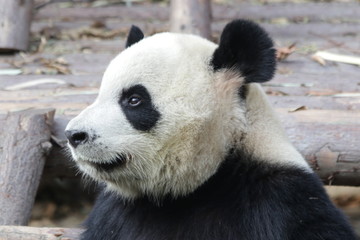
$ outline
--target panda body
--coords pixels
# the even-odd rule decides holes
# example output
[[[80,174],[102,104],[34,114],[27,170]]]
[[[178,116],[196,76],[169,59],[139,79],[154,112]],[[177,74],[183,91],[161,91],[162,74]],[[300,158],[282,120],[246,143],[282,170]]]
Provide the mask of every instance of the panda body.
[[[223,31],[219,46],[199,37],[169,33],[158,34],[144,39],[141,30],[132,27],[126,44],[127,48],[111,62],[104,75],[99,95],[95,102],[69,123],[66,130],[71,152],[81,171],[87,176],[105,185],[85,225],[86,229],[81,238],[88,240],[185,240],[223,239],[256,240],[307,240],[338,239],[351,240],[356,238],[349,224],[341,212],[334,207],[325,192],[320,181],[286,137],[264,93],[258,83],[271,80],[275,69],[275,59],[272,41],[259,26],[249,21],[237,20],[228,24]]]
[[[174,199],[170,197],[164,199],[160,205],[156,204],[149,198],[143,197],[132,202],[125,202],[118,196],[107,191],[103,191],[86,223],[87,228],[82,239],[102,239],[147,240],[151,239],[178,240],[203,240],[207,239],[222,240],[231,240],[235,239],[244,240],[278,240],[287,239],[291,240],[350,239],[356,239],[346,220],[328,199],[320,181],[313,173],[305,173],[301,170],[292,168],[267,166],[259,163],[254,163],[253,159],[244,157],[244,153],[231,153],[217,173],[191,195]],[[249,161],[239,165],[237,159]]]

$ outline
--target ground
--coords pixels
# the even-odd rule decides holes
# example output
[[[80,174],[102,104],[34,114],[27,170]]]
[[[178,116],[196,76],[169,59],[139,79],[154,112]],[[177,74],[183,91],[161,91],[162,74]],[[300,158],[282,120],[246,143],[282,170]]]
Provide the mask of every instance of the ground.
[[[335,135],[334,143],[328,148],[335,148],[336,142],[342,142],[351,149],[350,159],[355,164],[359,164],[360,153],[357,144],[360,133],[360,123],[356,117],[360,116],[360,72],[359,66],[331,61],[324,62],[321,58],[312,56],[319,51],[323,51],[360,57],[360,9],[358,0],[340,1],[274,1],[270,0],[248,1],[229,1],[213,3],[212,40],[217,41],[223,27],[228,21],[238,18],[246,18],[258,22],[268,31],[275,41],[276,46],[284,52],[293,50],[292,45],[297,49],[286,58],[280,61],[274,81],[263,85],[272,103],[279,112],[292,141],[309,160],[313,148],[324,149],[320,142]],[[110,0],[106,1],[63,3],[50,4],[35,11],[31,29],[30,52],[5,55],[0,55],[0,113],[36,107],[56,107],[59,130],[71,118],[93,101],[97,94],[103,72],[111,59],[124,48],[126,33],[132,24],[139,26],[148,35],[169,30],[169,5],[162,1],[155,3],[142,1],[129,7]],[[74,227],[79,225],[91,207],[91,201],[84,200],[93,196],[91,189],[79,194],[74,186],[80,184],[78,179],[73,180],[47,177],[43,180],[34,210],[31,225],[62,226]],[[360,193],[357,187],[340,194],[338,190],[330,189],[334,201],[349,214],[360,235]],[[307,118],[299,123],[297,115],[288,116],[290,112],[301,111],[319,115],[327,127],[320,131],[321,126]],[[322,141],[302,142],[308,135],[320,136]],[[63,145],[63,135],[54,133]],[[335,134],[338,130],[343,128],[347,134]],[[290,122],[292,118],[296,119],[296,127]],[[347,123],[338,125],[340,120]],[[53,197],[54,192],[61,196]]]

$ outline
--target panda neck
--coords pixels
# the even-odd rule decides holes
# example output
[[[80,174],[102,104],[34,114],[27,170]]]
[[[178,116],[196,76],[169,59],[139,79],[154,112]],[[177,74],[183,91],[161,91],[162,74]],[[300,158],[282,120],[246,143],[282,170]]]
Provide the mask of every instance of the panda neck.
[[[189,207],[200,206],[208,206],[219,203],[223,204],[226,200],[230,204],[237,201],[236,199],[241,198],[245,188],[246,189],[252,184],[251,181],[257,181],[261,182],[260,179],[263,179],[275,177],[279,175],[292,176],[293,174],[298,175],[307,175],[312,174],[302,169],[289,166],[268,164],[261,159],[257,159],[255,156],[249,155],[246,151],[242,151],[234,148],[229,150],[226,157],[219,167],[217,172],[195,190],[184,195],[176,196],[169,194],[166,195],[161,198],[155,199],[151,196],[143,196],[130,203],[133,206],[137,206],[152,205],[157,207],[170,208],[170,209],[185,205]]]
[[[259,84],[253,83],[248,85],[246,100],[246,107],[247,111],[246,118],[247,124],[246,131],[237,147],[253,156],[255,161],[261,159],[261,161],[274,165],[288,166],[300,168],[310,172],[312,171],[309,166],[299,152],[293,147],[281,126],[279,119],[276,116],[272,107],[268,101],[266,96]]]

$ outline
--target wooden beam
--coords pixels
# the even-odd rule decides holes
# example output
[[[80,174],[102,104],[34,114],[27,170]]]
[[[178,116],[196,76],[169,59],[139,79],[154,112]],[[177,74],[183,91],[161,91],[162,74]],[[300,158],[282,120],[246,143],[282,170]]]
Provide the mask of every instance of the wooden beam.
[[[27,50],[29,38],[29,32],[31,23],[33,6],[33,0],[0,0],[0,39],[0,52],[8,52],[20,50]]]
[[[290,139],[296,147],[309,163],[316,173],[318,174],[325,184],[332,185],[337,185],[360,186],[360,151],[358,145],[360,141],[360,111],[352,110],[342,111],[344,110],[320,110],[312,109],[293,112],[283,109],[277,109]]]
[[[51,109],[43,110],[28,110],[19,112],[15,112],[2,117],[0,120],[0,206],[0,225],[26,225],[30,217],[33,204],[42,173],[46,158],[45,156],[51,149],[50,137],[51,133],[50,128],[52,124],[55,110]]]
[[[0,240],[76,240],[80,239],[80,235],[83,230],[74,228],[38,228],[34,227],[14,226],[0,226]]]
[[[211,39],[211,4],[210,0],[172,0],[171,3],[170,18],[170,22],[171,26],[170,29],[172,32],[176,32],[194,34],[201,36],[208,39]]]

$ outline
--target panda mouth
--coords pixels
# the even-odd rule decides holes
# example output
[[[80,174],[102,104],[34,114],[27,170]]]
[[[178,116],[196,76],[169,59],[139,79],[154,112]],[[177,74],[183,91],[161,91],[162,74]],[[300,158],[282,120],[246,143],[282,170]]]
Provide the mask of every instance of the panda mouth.
[[[124,166],[127,161],[127,157],[123,155],[118,155],[116,158],[110,161],[103,163],[98,163],[90,162],[89,164],[94,167],[99,171],[109,171],[114,170],[114,169],[119,167]]]

